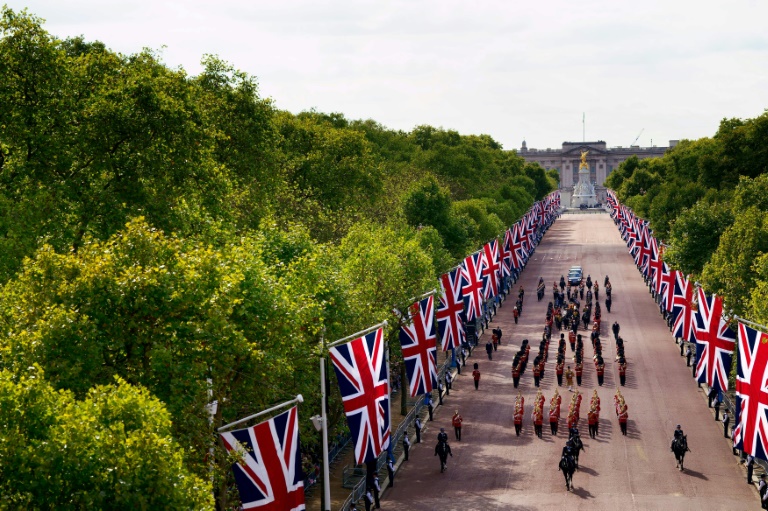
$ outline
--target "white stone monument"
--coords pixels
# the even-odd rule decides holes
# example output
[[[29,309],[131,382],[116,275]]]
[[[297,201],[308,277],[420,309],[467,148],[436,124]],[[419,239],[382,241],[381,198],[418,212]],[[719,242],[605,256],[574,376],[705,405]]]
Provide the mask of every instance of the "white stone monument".
[[[571,199],[571,208],[578,208],[583,204],[589,207],[596,205],[597,201],[594,185],[590,181],[590,170],[586,160],[589,151],[581,152],[581,161],[578,174],[578,182],[574,187]]]

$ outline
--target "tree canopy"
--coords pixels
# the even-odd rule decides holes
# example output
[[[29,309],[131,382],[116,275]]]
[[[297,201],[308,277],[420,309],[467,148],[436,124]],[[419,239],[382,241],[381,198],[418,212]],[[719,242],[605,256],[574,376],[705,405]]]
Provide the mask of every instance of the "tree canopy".
[[[532,204],[556,187],[556,176],[524,161],[490,137],[423,125],[408,132],[389,129],[372,120],[350,120],[340,113],[281,111],[259,93],[257,80],[214,55],[202,56],[203,71],[197,76],[166,66],[152,50],[125,56],[82,37],[61,39],[47,32],[38,16],[4,7],[0,19],[0,315],[0,460],[0,485],[10,507],[37,509],[211,509],[237,508],[228,459],[214,432],[217,427],[302,393],[308,410],[320,408],[318,363],[322,338],[338,338],[392,316],[391,310],[436,287],[438,275],[520,218]],[[343,408],[337,392],[328,400],[332,436],[344,430]],[[318,452],[318,436],[307,420],[300,425],[305,452]],[[212,417],[206,406],[215,400],[220,405]]]

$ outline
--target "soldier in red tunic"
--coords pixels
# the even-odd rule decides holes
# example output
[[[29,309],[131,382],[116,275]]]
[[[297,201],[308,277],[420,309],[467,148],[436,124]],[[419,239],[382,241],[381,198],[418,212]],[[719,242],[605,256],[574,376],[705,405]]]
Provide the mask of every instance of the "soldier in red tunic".
[[[518,392],[518,396],[516,397],[514,413],[514,424],[516,436],[520,436],[521,431],[522,429],[524,413],[524,398],[520,392]]]
[[[513,360],[513,365],[511,371],[513,379],[514,388],[518,388],[520,376],[520,369],[521,363],[517,355],[514,361]]]
[[[605,366],[604,362],[602,357],[598,357],[595,362],[597,375],[598,385],[602,386],[604,382]]]
[[[598,419],[597,412],[594,406],[589,409],[588,415],[588,424],[589,436],[594,439],[596,436],[596,429]]]
[[[556,374],[558,386],[562,386],[562,383],[564,371],[564,358],[562,355],[558,355],[556,366]]]
[[[626,436],[627,432],[628,412],[628,407],[624,402],[622,397],[619,403],[618,419],[622,435]]]
[[[561,398],[556,388],[555,393],[552,398],[550,402],[549,418],[550,422],[551,431],[553,435],[557,435],[560,414]]]

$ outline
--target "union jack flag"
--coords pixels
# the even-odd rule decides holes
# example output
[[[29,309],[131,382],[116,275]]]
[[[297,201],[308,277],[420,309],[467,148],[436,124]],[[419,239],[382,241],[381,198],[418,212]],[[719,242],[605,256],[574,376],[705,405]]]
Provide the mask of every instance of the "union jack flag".
[[[512,263],[514,267],[519,270],[524,266],[528,256],[528,251],[526,247],[527,242],[527,237],[525,234],[525,230],[520,221],[512,227],[512,242],[510,246],[510,251],[512,255]]]
[[[468,321],[473,321],[482,314],[483,290],[482,274],[483,268],[483,262],[481,253],[479,252],[466,257],[461,267],[461,273],[463,281],[462,293],[465,301],[466,316]]]
[[[431,295],[411,305],[409,323],[402,325],[399,334],[403,357],[406,367],[406,371],[410,386],[411,397],[431,392],[437,385],[436,354],[436,338],[434,322],[434,299]]]
[[[305,501],[301,463],[297,406],[267,421],[249,428],[222,433],[221,437],[225,448],[229,452],[236,451],[242,460],[232,466],[243,509],[253,509],[257,508],[261,511],[296,511],[305,509]]]
[[[373,332],[349,342],[329,349],[329,354],[335,370],[351,435],[355,442],[355,457],[357,465],[374,460],[389,446],[391,431],[389,396],[389,386],[387,378],[387,369],[384,359],[384,346],[383,329],[379,328]]]
[[[529,230],[528,225],[528,214],[516,224],[518,228],[517,232],[518,238],[521,244],[522,254],[523,258],[523,262],[527,261],[528,255],[532,248],[532,241],[530,237],[532,230]]]
[[[663,263],[658,285],[659,287],[659,293],[666,310],[671,312],[675,291],[675,281],[678,273],[681,272],[671,270],[666,263]]]
[[[651,257],[649,263],[649,274],[652,278],[655,293],[658,295],[661,291],[662,281],[662,274],[664,270],[664,263],[662,259],[663,250],[663,246],[661,246],[656,238],[652,238],[652,245],[653,249],[651,253]]]
[[[464,303],[462,293],[462,281],[460,272],[457,268],[450,272],[442,275],[440,280],[442,292],[440,298],[437,312],[438,328],[440,333],[442,349],[444,351],[460,346],[465,337],[463,325],[464,307]]]
[[[697,351],[697,364],[696,371],[698,383],[704,383],[721,391],[726,391],[728,387],[728,380],[736,336],[722,316],[723,308],[722,299],[714,294],[710,297],[706,296],[703,289],[698,288],[698,311],[694,315],[695,321],[694,325]]]
[[[500,246],[500,253],[501,273],[502,277],[509,276],[511,275],[513,266],[512,256],[512,229],[507,229],[504,235],[504,239]]]
[[[672,312],[674,317],[673,336],[688,341],[693,341],[692,328],[693,319],[692,315],[693,285],[687,280],[679,270],[676,274],[674,294],[672,304]]]
[[[482,275],[484,287],[483,288],[484,298],[490,298],[495,297],[499,292],[499,277],[500,267],[499,258],[498,243],[495,239],[485,244],[483,250],[483,268]]]
[[[763,460],[768,460],[768,334],[763,333],[739,323],[738,328],[739,345],[737,367],[735,420],[734,427],[734,447]]]

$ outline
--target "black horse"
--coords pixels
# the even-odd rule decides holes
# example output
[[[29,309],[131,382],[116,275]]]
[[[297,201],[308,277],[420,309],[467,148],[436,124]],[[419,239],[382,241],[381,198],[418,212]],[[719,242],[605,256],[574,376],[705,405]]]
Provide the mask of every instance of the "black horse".
[[[452,454],[451,449],[447,442],[438,442],[435,448],[435,456],[439,456],[441,469],[442,474],[446,468],[447,458],[449,454],[452,458]]]
[[[683,435],[680,437],[673,440],[672,446],[672,450],[674,453],[676,460],[676,466],[680,471],[684,470],[684,459],[686,451],[687,452],[691,450],[688,448],[687,439],[687,435]]]
[[[580,434],[571,432],[569,440],[573,442],[573,450],[574,456],[575,468],[578,469],[579,465],[579,452],[585,450],[583,443],[580,438]]]
[[[572,478],[574,473],[576,469],[576,463],[574,457],[569,455],[562,455],[559,465],[559,470],[563,472],[565,480],[566,486],[567,491],[573,491],[573,487]]]

